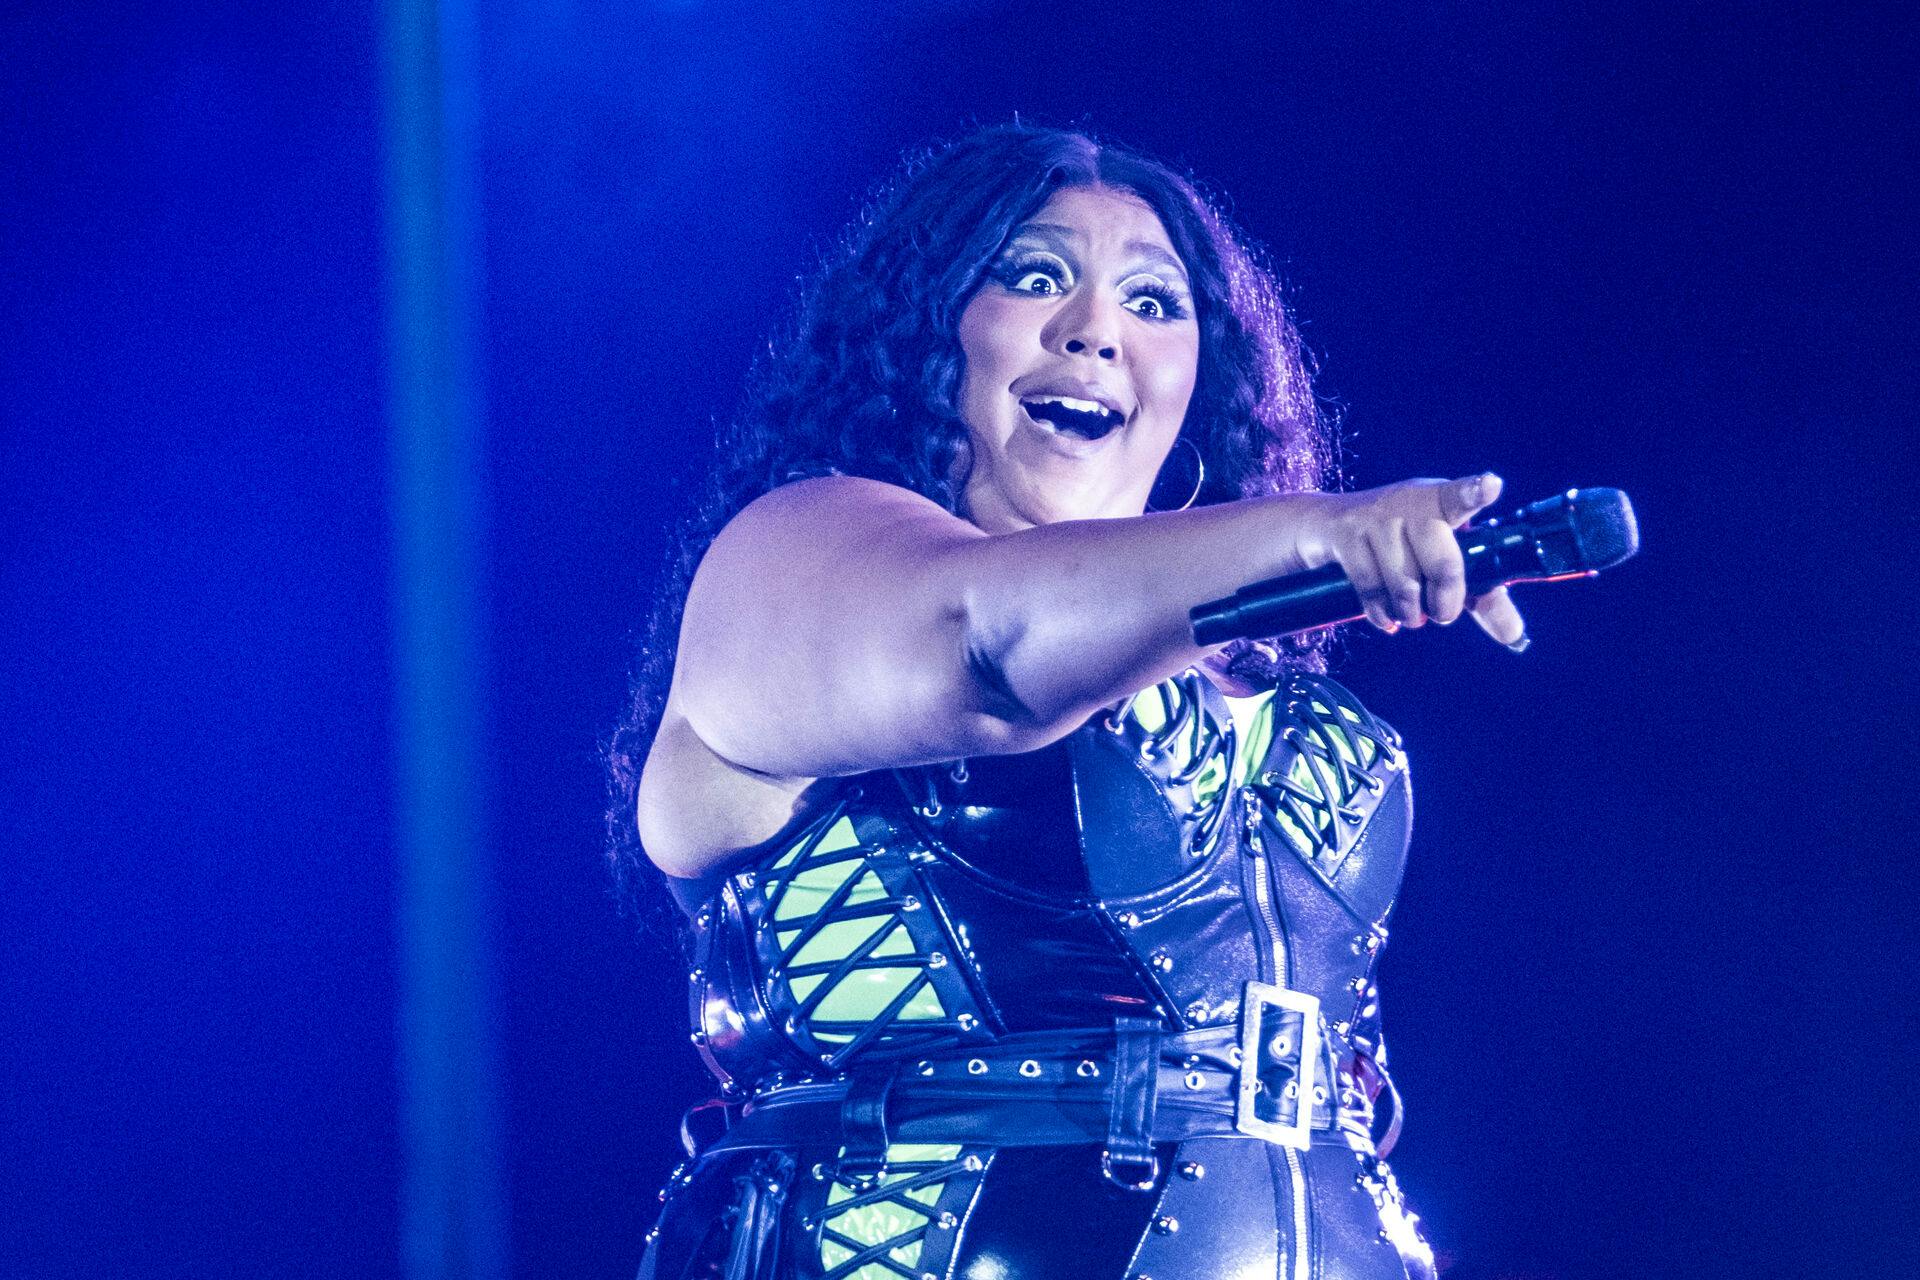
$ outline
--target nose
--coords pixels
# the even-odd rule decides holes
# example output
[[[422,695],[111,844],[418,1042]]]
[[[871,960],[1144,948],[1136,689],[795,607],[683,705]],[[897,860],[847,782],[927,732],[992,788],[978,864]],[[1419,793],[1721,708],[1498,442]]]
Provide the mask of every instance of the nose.
[[[1121,353],[1120,307],[1117,302],[1095,296],[1096,290],[1083,288],[1073,291],[1066,304],[1053,316],[1047,345],[1058,352],[1071,355],[1090,355],[1102,361],[1116,361]]]

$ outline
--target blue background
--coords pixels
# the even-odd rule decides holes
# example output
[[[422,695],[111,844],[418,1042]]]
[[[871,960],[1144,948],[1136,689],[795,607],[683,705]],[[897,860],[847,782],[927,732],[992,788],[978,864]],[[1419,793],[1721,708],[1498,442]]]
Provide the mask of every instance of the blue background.
[[[1524,594],[1535,648],[1517,659],[1465,629],[1349,641],[1340,673],[1410,739],[1421,798],[1415,857],[1384,971],[1396,1071],[1412,1112],[1396,1165],[1454,1280],[1643,1276],[1910,1275],[1920,1263],[1909,1122],[1914,839],[1912,186],[1917,72],[1912,32],[1866,10],[1715,5],[1233,4],[545,4],[484,0],[479,10],[487,396],[497,975],[515,1276],[626,1276],[637,1260],[679,1109],[701,1089],[671,964],[616,908],[601,861],[597,741],[615,716],[668,520],[797,278],[906,146],[1020,113],[1096,127],[1194,168],[1272,251],[1350,434],[1345,464],[1357,484],[1497,468],[1518,500],[1581,483],[1625,487],[1641,512],[1645,552],[1608,578]],[[6,974],[0,1057],[0,1276],[399,1276],[400,1188],[377,12],[319,0],[302,6],[31,6],[4,18],[0,310],[0,929]]]

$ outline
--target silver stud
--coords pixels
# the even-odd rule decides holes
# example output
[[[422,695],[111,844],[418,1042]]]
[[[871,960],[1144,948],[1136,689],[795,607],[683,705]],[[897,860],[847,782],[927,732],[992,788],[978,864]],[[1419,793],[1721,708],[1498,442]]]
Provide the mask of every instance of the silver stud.
[[[983,1167],[983,1161],[976,1155],[969,1154],[962,1159],[962,1168],[968,1172],[979,1172]]]
[[[1140,916],[1135,912],[1130,910],[1123,912],[1117,917],[1117,921],[1122,928],[1131,930],[1138,927],[1140,923]]]
[[[1162,1235],[1174,1235],[1179,1229],[1178,1219],[1170,1215],[1163,1215],[1156,1218],[1152,1225],[1155,1232]]]
[[[1203,1164],[1197,1161],[1187,1161],[1180,1164],[1178,1170],[1181,1176],[1190,1181],[1197,1181],[1205,1176],[1205,1168]]]
[[[694,1045],[699,1046],[706,1044],[708,1038],[706,1033],[702,1030],[696,1030],[690,1033],[690,1040]]]
[[[703,969],[696,967],[689,971],[689,979],[690,983],[697,984],[704,978]]]
[[[957,1224],[957,1216],[949,1211],[943,1211],[935,1218],[935,1226],[942,1230],[952,1230]]]
[[[901,906],[904,911],[915,911],[921,908],[921,902],[916,895],[909,894],[902,897]]]
[[[947,957],[943,952],[936,951],[930,953],[927,958],[926,964],[929,969],[942,969],[948,964]]]
[[[1363,994],[1367,991],[1368,984],[1367,979],[1363,976],[1352,978],[1348,984],[1349,989],[1356,994]]]
[[[970,1031],[976,1028],[979,1024],[978,1018],[969,1013],[960,1013],[957,1018],[957,1023],[962,1031]]]
[[[915,1070],[920,1076],[927,1077],[934,1075],[935,1069],[932,1063],[926,1060],[921,1060],[915,1064]]]
[[[751,871],[747,871],[740,874],[739,881],[742,887],[748,889],[755,887],[757,880],[756,874]]]
[[[1335,1032],[1342,1036],[1346,1036],[1350,1031],[1351,1027],[1349,1022],[1345,1021],[1338,1021],[1333,1024]]]
[[[1174,967],[1174,961],[1165,949],[1157,949],[1151,954],[1149,962],[1152,968],[1157,972],[1164,973],[1170,972]]]
[[[765,1188],[768,1194],[772,1196],[779,1196],[784,1188],[778,1180],[770,1179],[765,1183]]]
[[[809,1170],[810,1177],[817,1182],[823,1182],[827,1179],[828,1173],[825,1163],[815,1162]]]
[[[1029,1059],[1022,1061],[1018,1069],[1021,1076],[1027,1078],[1038,1078],[1041,1073],[1041,1066],[1037,1060]]]
[[[988,1073],[988,1065],[983,1059],[973,1058],[968,1061],[967,1068],[970,1075],[982,1075]]]

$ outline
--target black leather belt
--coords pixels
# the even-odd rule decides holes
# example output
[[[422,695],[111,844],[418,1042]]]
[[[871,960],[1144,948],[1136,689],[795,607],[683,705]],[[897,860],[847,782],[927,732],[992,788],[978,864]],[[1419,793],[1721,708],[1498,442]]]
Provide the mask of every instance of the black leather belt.
[[[1158,1177],[1155,1144],[1205,1136],[1248,1135],[1297,1147],[1369,1134],[1372,1101],[1349,1074],[1335,1074],[1332,1052],[1323,1037],[1296,1036],[1289,1044],[1296,1055],[1317,1040],[1313,1070],[1296,1061],[1261,1107],[1265,1120],[1250,1117],[1244,1100],[1275,1077],[1272,1023],[1259,1056],[1266,1075],[1248,1084],[1245,1025],[1168,1034],[1155,1020],[1121,1018],[1109,1029],[1018,1034],[981,1046],[864,1065],[841,1077],[783,1084],[758,1093],[732,1112],[727,1133],[698,1154],[748,1148],[837,1147],[841,1174],[861,1179],[881,1174],[889,1142],[955,1142],[999,1146],[1102,1145],[1102,1172],[1117,1185],[1143,1190]],[[1302,1116],[1296,1083],[1305,1078],[1308,1113]]]

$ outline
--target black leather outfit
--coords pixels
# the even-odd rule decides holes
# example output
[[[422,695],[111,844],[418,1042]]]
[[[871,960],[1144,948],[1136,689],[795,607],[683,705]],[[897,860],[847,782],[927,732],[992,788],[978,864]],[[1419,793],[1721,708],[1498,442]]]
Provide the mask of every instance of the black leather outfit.
[[[1385,1075],[1373,971],[1404,865],[1412,807],[1398,737],[1331,680],[1303,674],[1235,711],[1209,681],[1189,670],[1039,752],[846,778],[819,807],[706,883],[675,883],[697,937],[690,987],[695,1043],[722,1084],[720,1099],[688,1126],[712,1130],[663,1191],[664,1211],[639,1272],[642,1280],[688,1277],[961,1280],[1406,1277],[1431,1275],[1431,1258],[1376,1147],[1376,1132],[1397,1130],[1398,1108]]]

